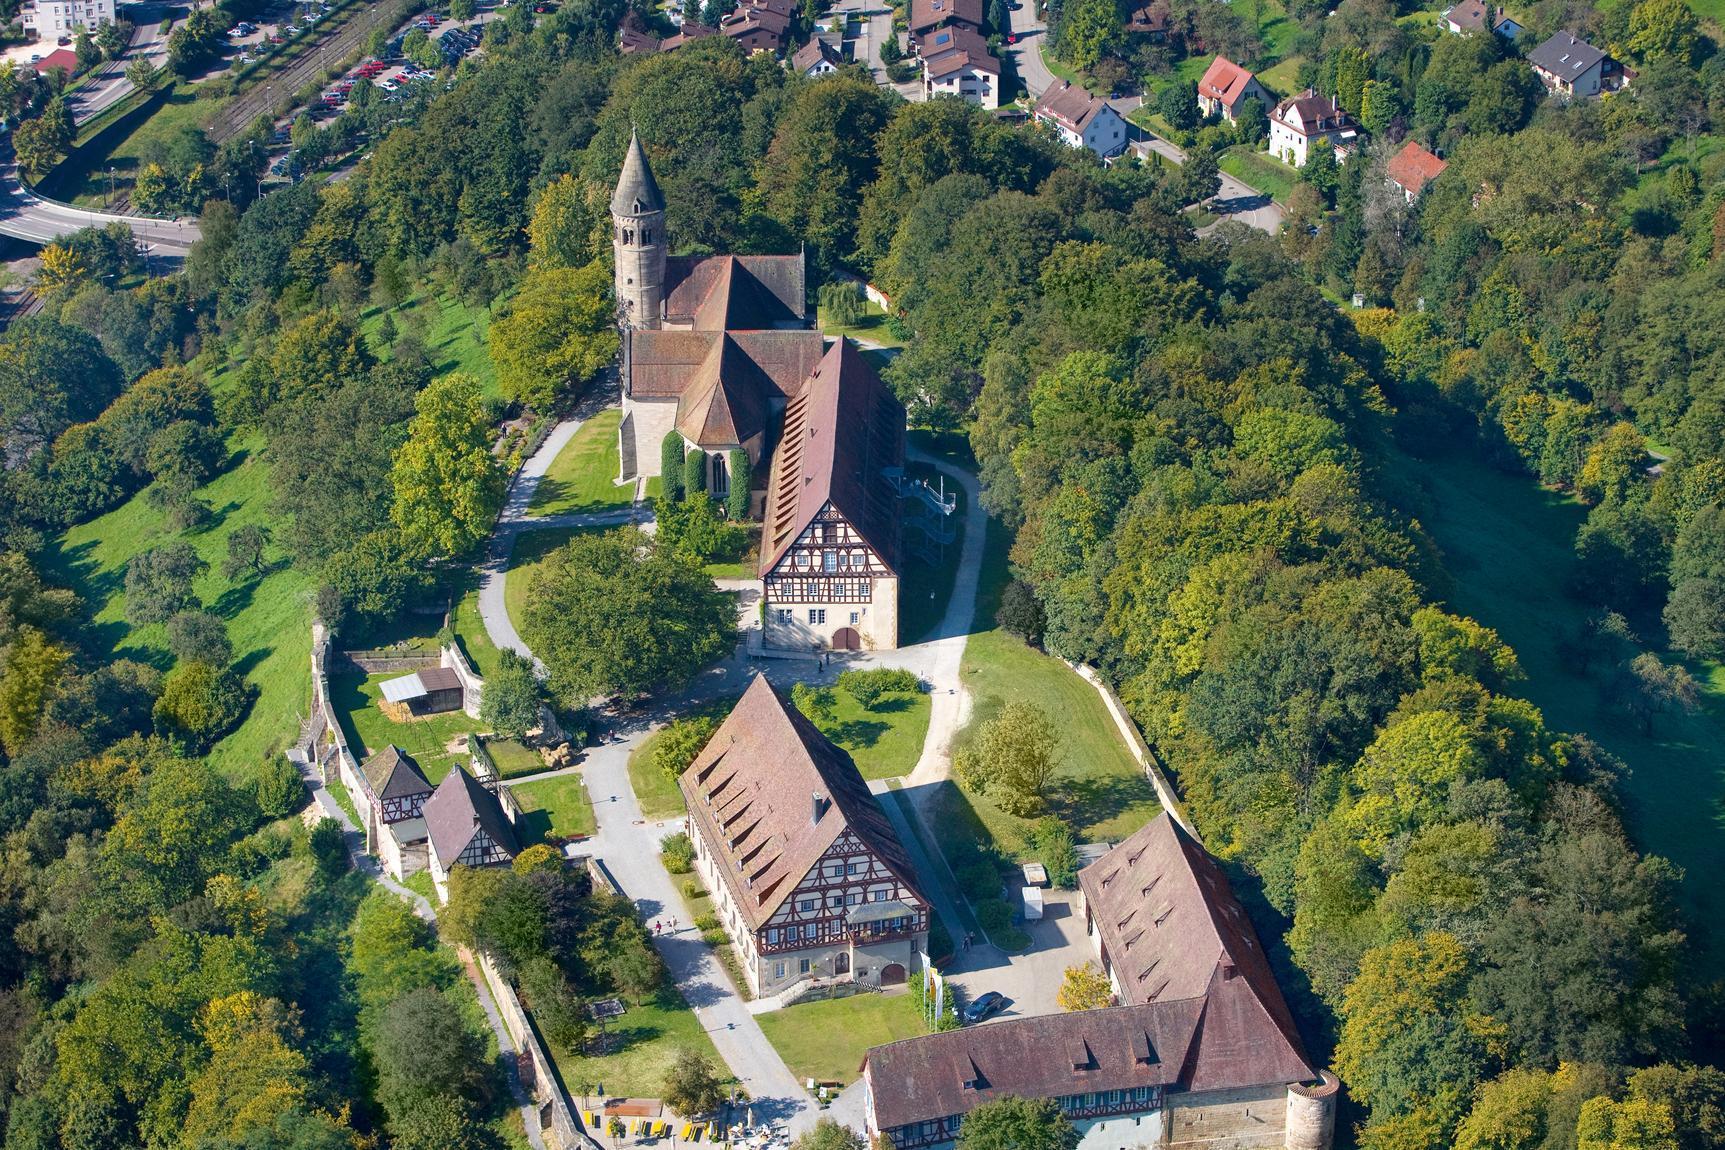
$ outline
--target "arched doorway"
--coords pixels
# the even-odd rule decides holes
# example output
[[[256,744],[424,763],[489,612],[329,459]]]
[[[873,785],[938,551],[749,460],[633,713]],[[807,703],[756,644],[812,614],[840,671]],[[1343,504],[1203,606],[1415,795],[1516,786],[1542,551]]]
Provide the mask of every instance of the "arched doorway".
[[[905,984],[906,980],[906,968],[900,963],[891,963],[882,968],[880,982],[884,986]]]
[[[850,973],[851,969],[851,958],[849,952],[839,952],[834,959],[834,971],[835,975],[842,975]]]
[[[839,629],[835,632],[832,642],[833,650],[859,650],[861,646],[859,634],[856,629],[847,626]]]

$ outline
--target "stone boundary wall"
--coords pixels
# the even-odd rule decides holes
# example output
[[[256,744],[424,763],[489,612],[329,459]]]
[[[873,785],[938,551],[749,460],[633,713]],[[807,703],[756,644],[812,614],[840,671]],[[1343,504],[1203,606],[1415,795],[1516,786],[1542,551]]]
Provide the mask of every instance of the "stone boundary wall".
[[[316,720],[313,753],[326,787],[332,783],[330,766],[333,759],[336,774],[360,814],[367,853],[375,853],[371,822],[364,798],[367,792],[359,772],[359,764],[352,753],[330,701],[328,682],[331,664],[342,656],[330,650],[331,642],[327,630],[320,621],[312,624],[311,664],[313,695],[313,715]]]
[[[479,953],[477,962],[491,992],[501,1018],[522,1057],[520,1061],[523,1084],[539,1104],[541,1128],[548,1146],[558,1150],[604,1150],[585,1131],[561,1085],[552,1060],[513,988],[496,968],[489,956]]]
[[[1120,699],[1112,689],[1092,667],[1062,659],[1066,664],[1096,689],[1130,750],[1151,783],[1162,806],[1196,839],[1202,841],[1183,808],[1156,755],[1148,745]]]
[[[411,655],[369,651],[341,651],[332,653],[330,673],[360,673],[369,674],[399,672],[404,674],[440,666],[439,656],[433,655]]]
[[[467,659],[457,644],[452,642],[444,645],[440,651],[440,661],[437,665],[453,670],[463,686],[463,710],[469,717],[478,718],[483,695],[484,681]]]

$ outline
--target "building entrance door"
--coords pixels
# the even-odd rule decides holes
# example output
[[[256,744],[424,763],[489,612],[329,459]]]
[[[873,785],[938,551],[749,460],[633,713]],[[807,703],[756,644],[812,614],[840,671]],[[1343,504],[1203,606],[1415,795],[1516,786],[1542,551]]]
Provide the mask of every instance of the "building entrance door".
[[[860,634],[852,627],[842,627],[835,632],[832,642],[833,650],[860,650]]]
[[[902,984],[906,982],[906,969],[902,964],[892,963],[882,968],[880,981],[883,986]]]
[[[841,952],[834,957],[834,971],[836,975],[842,975],[850,973],[851,969],[851,958],[848,952]]]

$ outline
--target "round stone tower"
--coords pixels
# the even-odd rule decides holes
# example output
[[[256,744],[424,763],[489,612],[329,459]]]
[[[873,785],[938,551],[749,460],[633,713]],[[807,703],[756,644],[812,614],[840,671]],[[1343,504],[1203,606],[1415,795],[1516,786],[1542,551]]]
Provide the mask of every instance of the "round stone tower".
[[[1284,1145],[1287,1150],[1332,1150],[1340,1081],[1328,1070],[1320,1072],[1321,1081],[1314,1084],[1296,1083],[1288,1087]]]
[[[666,256],[665,233],[665,204],[637,135],[632,131],[629,147],[611,203],[615,265],[615,293],[624,327],[655,329],[660,327]]]

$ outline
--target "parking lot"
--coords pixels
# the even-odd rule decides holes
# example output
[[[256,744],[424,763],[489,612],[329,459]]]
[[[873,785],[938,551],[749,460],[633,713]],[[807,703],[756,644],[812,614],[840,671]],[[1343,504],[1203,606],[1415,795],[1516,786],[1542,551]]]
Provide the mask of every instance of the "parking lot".
[[[301,109],[276,123],[268,144],[269,175],[278,178],[298,178],[291,147],[291,124],[303,112],[320,121],[347,112],[360,85],[371,85],[378,90],[373,97],[387,101],[401,98],[410,86],[431,81],[438,72],[424,65],[431,62],[422,58],[419,63],[405,57],[413,33],[422,31],[436,51],[440,66],[452,67],[479,50],[485,23],[499,15],[498,6],[489,6],[479,11],[474,19],[458,26],[437,13],[423,13],[394,33],[380,57],[368,57],[324,89],[308,108]],[[248,36],[254,39],[263,32],[256,30]]]
[[[1008,957],[990,946],[976,945],[968,950],[960,949],[946,971],[949,982],[961,989],[961,1002],[969,1003],[989,990],[999,992],[1010,1001],[994,1018],[1032,1016],[1060,1012],[1057,997],[1065,969],[1095,960],[1095,950],[1086,934],[1077,891],[1047,890],[1042,920],[1019,924],[1033,940],[1028,951]]]

